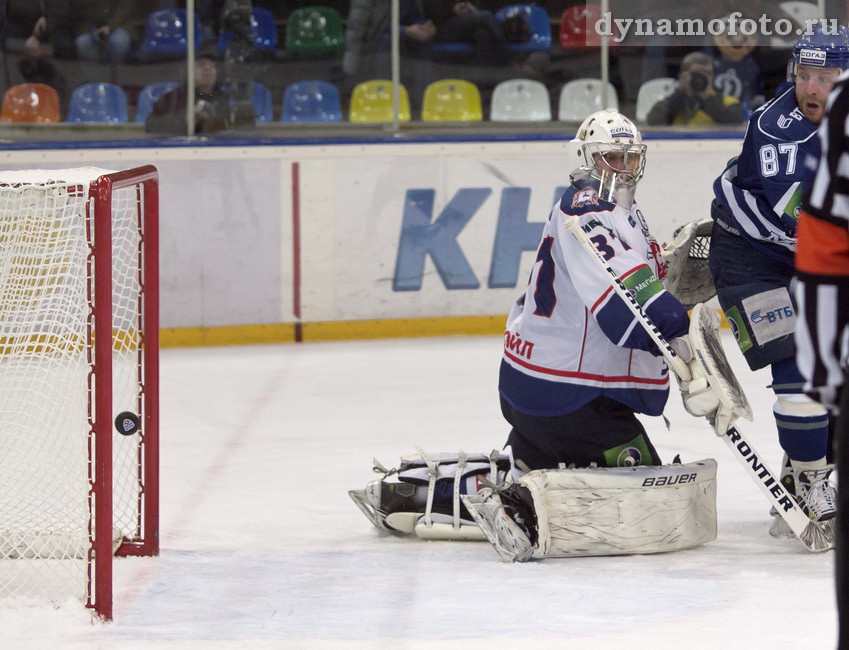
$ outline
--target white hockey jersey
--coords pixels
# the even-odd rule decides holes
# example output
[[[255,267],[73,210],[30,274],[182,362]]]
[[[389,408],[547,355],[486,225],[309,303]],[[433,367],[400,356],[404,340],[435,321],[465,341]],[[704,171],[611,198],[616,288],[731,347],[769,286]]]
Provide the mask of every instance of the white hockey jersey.
[[[661,415],[668,395],[669,372],[654,343],[619,296],[613,292],[608,275],[589,258],[588,253],[563,225],[568,215],[578,215],[584,231],[628,287],[668,341],[688,331],[689,317],[683,305],[664,289],[665,266],[659,247],[636,204],[628,210],[602,200],[594,189],[582,183],[569,188],[554,207],[545,226],[527,289],[515,303],[507,320],[499,385],[500,395],[520,411],[534,415],[553,416],[571,412],[600,396],[610,397],[641,413]]]

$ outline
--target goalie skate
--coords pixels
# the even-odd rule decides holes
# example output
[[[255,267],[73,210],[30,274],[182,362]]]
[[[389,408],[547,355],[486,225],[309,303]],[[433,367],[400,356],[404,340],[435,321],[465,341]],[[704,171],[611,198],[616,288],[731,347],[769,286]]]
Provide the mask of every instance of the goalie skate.
[[[397,534],[408,534],[414,531],[405,523],[405,518],[396,518],[390,523],[387,519],[390,514],[405,514],[403,510],[409,510],[417,519],[418,515],[415,511],[415,503],[411,500],[416,487],[405,483],[390,483],[382,480],[371,481],[364,490],[351,490],[347,492],[354,502],[366,516],[378,529]]]
[[[490,543],[504,562],[525,562],[532,558],[535,548],[529,537],[519,524],[514,521],[506,511],[498,495],[488,488],[475,495],[462,497],[464,504]]]
[[[430,540],[485,540],[484,535],[461,503],[460,497],[463,492],[476,493],[480,484],[503,483],[510,468],[509,456],[495,449],[489,454],[443,453],[429,454],[417,447],[417,454],[402,457],[399,468],[389,469],[374,458],[373,470],[383,474],[383,478],[369,482],[364,490],[349,490],[349,496],[373,525],[382,531],[400,535],[411,535]]]
[[[720,319],[716,311],[699,302],[692,310],[689,333],[690,344],[697,359],[707,378],[710,387],[720,401],[720,407],[712,423],[718,436],[725,435],[727,428],[740,416],[749,421],[753,419],[750,404],[726,357],[718,332]]]

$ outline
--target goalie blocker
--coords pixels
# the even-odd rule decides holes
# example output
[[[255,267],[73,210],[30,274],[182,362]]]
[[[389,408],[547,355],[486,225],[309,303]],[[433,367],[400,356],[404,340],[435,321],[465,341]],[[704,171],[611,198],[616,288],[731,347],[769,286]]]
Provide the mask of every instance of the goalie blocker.
[[[462,497],[465,505],[503,561],[527,561],[536,553],[544,557],[556,557],[659,553],[686,549],[713,541],[716,536],[716,462],[711,458],[692,463],[624,468],[593,468],[536,470],[522,476],[517,483],[499,494],[499,490],[484,490],[478,495]]]

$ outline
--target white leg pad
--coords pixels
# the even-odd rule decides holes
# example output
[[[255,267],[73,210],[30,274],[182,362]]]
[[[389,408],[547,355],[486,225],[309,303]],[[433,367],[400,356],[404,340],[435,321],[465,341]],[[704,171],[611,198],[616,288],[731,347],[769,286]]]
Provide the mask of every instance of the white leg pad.
[[[716,462],[711,458],[683,465],[645,466],[629,468],[594,468],[532,471],[521,478],[518,483],[530,489],[537,518],[539,537],[538,546],[544,556],[549,557],[643,554],[681,550],[712,541],[716,538]]]

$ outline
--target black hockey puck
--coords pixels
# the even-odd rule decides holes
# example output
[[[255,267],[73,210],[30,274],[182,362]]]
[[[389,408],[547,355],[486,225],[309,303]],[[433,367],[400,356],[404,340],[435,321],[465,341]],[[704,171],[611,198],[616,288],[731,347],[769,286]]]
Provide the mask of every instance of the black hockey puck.
[[[115,419],[115,427],[118,433],[122,435],[129,436],[137,433],[140,427],[140,421],[138,415],[128,411],[125,411],[118,414]]]

